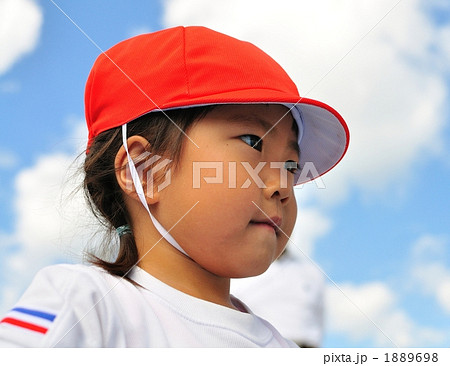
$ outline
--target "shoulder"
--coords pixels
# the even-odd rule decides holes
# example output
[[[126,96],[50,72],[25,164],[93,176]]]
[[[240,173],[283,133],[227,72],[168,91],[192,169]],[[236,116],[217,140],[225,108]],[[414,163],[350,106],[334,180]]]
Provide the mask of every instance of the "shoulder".
[[[93,266],[78,264],[58,264],[45,267],[38,271],[33,280],[32,283],[36,283],[45,282],[53,284],[56,286],[64,286],[68,284],[71,280],[78,278],[93,278],[101,276],[102,270]]]
[[[36,286],[45,285],[55,289],[59,289],[61,294],[65,294],[77,287],[81,287],[84,289],[89,289],[93,288],[100,289],[108,284],[112,279],[117,278],[98,267],[90,265],[74,264],[59,264],[46,267],[42,269],[37,273],[32,282],[32,285]]]
[[[29,346],[33,347],[56,346],[101,346],[108,326],[109,314],[115,310],[111,309],[114,297],[106,296],[116,286],[120,288],[134,286],[107,273],[101,269],[94,266],[61,264],[45,267],[37,273],[30,285],[18,302],[0,322],[0,346]]]
[[[80,297],[84,298],[84,301],[89,301],[95,293],[99,295],[106,292],[110,289],[109,285],[115,277],[94,266],[90,266],[78,264],[60,264],[46,267],[42,269],[36,274],[27,290],[19,301],[27,301],[36,298],[44,300],[44,298],[49,297],[58,300],[72,301]]]

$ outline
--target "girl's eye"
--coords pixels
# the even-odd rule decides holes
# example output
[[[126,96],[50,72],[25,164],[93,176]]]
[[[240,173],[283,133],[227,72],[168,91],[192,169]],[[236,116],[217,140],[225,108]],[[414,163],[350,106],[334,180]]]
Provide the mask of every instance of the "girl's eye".
[[[259,136],[248,134],[248,135],[244,135],[240,136],[241,139],[250,146],[255,149],[259,151],[262,151],[262,146],[263,142]]]
[[[292,160],[289,160],[285,162],[285,169],[290,172],[290,173],[295,174],[300,170],[300,165],[296,162]]]

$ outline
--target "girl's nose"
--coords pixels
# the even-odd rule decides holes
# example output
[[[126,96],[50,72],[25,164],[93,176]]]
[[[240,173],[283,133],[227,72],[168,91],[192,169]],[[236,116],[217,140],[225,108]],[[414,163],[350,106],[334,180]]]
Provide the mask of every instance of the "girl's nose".
[[[279,177],[271,176],[271,179],[264,182],[266,186],[263,190],[264,190],[264,195],[266,199],[270,199],[274,198],[279,200],[283,204],[287,204],[291,198],[292,192],[291,182],[284,180],[280,178],[279,173],[278,176]]]

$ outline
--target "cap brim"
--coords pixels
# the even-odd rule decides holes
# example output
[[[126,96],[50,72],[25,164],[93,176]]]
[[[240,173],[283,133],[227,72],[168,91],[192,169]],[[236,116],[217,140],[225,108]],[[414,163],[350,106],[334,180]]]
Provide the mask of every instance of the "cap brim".
[[[344,120],[339,113],[329,106],[321,102],[314,100],[305,98],[301,98],[299,102],[295,104],[290,104],[300,113],[303,123],[303,135],[299,143],[300,147],[300,170],[296,175],[295,185],[299,185],[308,182],[321,176],[338,164],[345,154],[349,145],[349,130]]]

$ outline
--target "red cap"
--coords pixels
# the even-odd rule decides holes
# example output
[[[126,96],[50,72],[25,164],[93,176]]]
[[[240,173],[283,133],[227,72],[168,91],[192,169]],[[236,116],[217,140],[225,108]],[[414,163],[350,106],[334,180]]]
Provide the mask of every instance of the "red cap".
[[[303,132],[300,144],[301,153],[300,166],[312,161],[317,172],[296,182],[302,183],[322,175],[336,165],[343,157],[348,147],[349,135],[348,129],[342,117],[332,108],[320,102],[300,97],[296,86],[279,64],[253,44],[239,40],[203,27],[176,27],[148,34],[140,35],[121,42],[100,55],[95,62],[87,80],[85,95],[85,111],[89,134],[89,143],[101,132],[123,125],[149,112],[184,107],[217,104],[263,103],[280,103],[295,108],[293,115]]]

